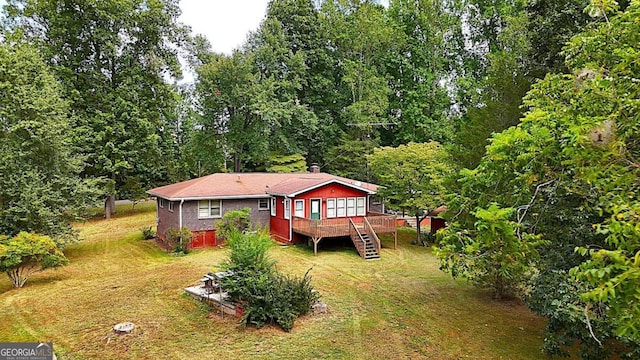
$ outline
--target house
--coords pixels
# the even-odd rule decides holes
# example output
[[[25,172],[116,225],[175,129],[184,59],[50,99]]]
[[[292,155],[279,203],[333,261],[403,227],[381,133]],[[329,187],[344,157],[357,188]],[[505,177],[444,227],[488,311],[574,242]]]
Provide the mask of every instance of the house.
[[[251,209],[250,216],[252,224],[268,228],[273,238],[281,243],[312,243],[316,254],[319,241],[326,238],[350,237],[361,255],[366,258],[379,257],[380,242],[377,235],[382,232],[393,233],[397,243],[395,216],[384,215],[382,205],[373,201],[378,186],[321,172],[314,166],[311,173],[217,173],[194,179],[149,190],[147,194],[157,198],[157,235],[164,240],[168,229],[187,227],[197,235],[192,243],[193,248],[214,246],[218,243],[215,232],[215,224],[226,212],[247,207]]]

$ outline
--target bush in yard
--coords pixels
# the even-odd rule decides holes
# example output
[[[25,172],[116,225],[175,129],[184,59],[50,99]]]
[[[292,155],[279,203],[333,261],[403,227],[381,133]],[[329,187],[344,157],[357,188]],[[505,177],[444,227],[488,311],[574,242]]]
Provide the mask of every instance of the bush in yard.
[[[29,277],[35,273],[48,268],[55,268],[67,264],[68,260],[56,244],[50,237],[26,232],[21,232],[11,238],[7,236],[0,236],[0,270],[7,274],[16,288],[20,288],[24,286]]]
[[[301,278],[290,277],[279,273],[275,268],[275,261],[271,260],[267,252],[272,243],[267,234],[263,232],[244,234],[236,230],[230,233],[227,240],[231,250],[229,257],[222,265],[224,269],[233,271],[234,275],[221,280],[221,284],[232,300],[243,305],[244,309],[244,315],[241,320],[242,325],[253,324],[260,327],[268,323],[275,323],[287,331],[291,330],[296,317],[308,313],[313,303],[318,299],[319,295],[311,288],[309,271]]]
[[[250,213],[250,208],[246,207],[239,210],[230,211],[225,213],[222,218],[216,225],[216,234],[220,237],[226,239],[230,236],[232,232],[236,230],[240,232],[243,232],[251,228]]]
[[[156,234],[154,230],[150,226],[148,227],[143,227],[141,230],[143,237],[145,240],[149,240],[155,238]]]
[[[182,253],[186,254],[189,252],[188,247],[191,242],[195,236],[191,230],[185,227],[179,229],[173,228],[168,228],[166,235],[166,239],[169,244],[172,248],[174,253]]]

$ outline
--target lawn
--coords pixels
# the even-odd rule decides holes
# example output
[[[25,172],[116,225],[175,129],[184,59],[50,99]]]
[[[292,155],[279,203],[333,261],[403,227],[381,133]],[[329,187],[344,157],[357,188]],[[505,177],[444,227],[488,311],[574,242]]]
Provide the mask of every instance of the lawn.
[[[310,267],[315,288],[319,290],[330,313],[299,318],[290,334],[271,326],[261,329],[239,327],[236,319],[220,319],[200,303],[184,295],[183,288],[195,284],[202,274],[215,269],[226,254],[226,249],[219,248],[197,251],[182,257],[171,256],[149,241],[142,240],[140,228],[155,224],[154,203],[135,206],[119,207],[117,216],[110,220],[97,219],[76,225],[84,240],[67,248],[69,266],[40,273],[31,278],[23,289],[13,289],[6,276],[0,277],[0,341],[52,341],[59,359],[175,359],[207,358],[216,359],[265,358],[418,359],[538,359],[543,338],[544,319],[537,317],[518,301],[494,301],[489,293],[478,290],[439,271],[437,260],[428,249],[410,244],[411,233],[402,232],[397,250],[383,247],[380,261],[363,261],[354,249],[337,247],[321,250],[317,257],[306,246],[274,247],[270,252],[282,272],[301,276]],[[132,334],[119,336],[110,332],[114,324],[130,320],[137,326]]]

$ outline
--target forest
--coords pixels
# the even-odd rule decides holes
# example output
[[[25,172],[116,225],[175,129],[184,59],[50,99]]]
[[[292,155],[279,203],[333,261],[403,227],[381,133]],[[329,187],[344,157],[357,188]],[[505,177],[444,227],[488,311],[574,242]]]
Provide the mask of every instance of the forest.
[[[442,270],[492,290],[496,298],[521,298],[532,311],[548,319],[544,348],[549,355],[565,355],[579,351],[582,358],[599,359],[615,354],[640,358],[640,65],[640,0],[390,0],[387,6],[372,0],[271,0],[261,25],[230,55],[214,53],[208,40],[180,22],[179,0],[9,0],[1,12],[0,46],[0,234],[11,238],[23,231],[51,236],[60,247],[78,239],[70,223],[85,216],[82,211],[99,200],[109,217],[115,199],[141,200],[147,189],[216,172],[296,172],[316,163],[325,172],[383,185],[389,207],[419,217],[444,204],[449,226],[432,240]],[[184,72],[194,73],[193,81],[183,82]]]

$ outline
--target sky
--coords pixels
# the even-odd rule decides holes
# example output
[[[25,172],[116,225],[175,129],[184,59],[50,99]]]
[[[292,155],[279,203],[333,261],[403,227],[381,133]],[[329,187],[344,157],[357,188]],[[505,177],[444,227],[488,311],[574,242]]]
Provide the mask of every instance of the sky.
[[[256,30],[266,14],[267,5],[269,0],[181,0],[180,5],[182,12],[180,19],[181,23],[191,26],[193,33],[205,35],[210,41],[214,51],[229,54],[243,43],[250,31]],[[0,7],[6,5],[6,0],[0,0]]]
[[[183,12],[180,18],[181,22],[192,27],[193,34],[201,34],[207,37],[211,44],[214,51],[229,54],[243,43],[250,31],[256,30],[265,16],[268,0],[180,0],[180,6]]]

